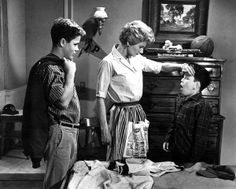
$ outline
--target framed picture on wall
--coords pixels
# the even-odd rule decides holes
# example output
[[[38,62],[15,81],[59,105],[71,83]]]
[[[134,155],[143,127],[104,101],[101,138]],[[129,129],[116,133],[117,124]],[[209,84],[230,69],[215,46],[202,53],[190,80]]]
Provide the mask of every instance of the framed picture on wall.
[[[194,3],[189,4],[188,2],[168,2],[160,1],[159,12],[158,26],[159,32],[181,33],[195,33],[196,31],[197,24],[198,20],[198,4],[193,2]]]
[[[185,45],[189,45],[192,39],[200,35],[206,35],[207,29],[208,10],[209,6],[209,0],[144,0],[143,3],[143,10],[142,15],[143,21],[149,25],[154,31],[156,39],[156,44],[163,44],[166,39],[170,40],[179,44]]]

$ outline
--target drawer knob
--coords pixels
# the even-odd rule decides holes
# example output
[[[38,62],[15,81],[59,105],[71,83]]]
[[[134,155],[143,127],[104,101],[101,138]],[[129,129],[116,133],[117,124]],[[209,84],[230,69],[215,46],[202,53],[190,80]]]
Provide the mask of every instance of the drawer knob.
[[[209,92],[213,92],[216,88],[216,85],[213,83],[211,83],[207,88]]]

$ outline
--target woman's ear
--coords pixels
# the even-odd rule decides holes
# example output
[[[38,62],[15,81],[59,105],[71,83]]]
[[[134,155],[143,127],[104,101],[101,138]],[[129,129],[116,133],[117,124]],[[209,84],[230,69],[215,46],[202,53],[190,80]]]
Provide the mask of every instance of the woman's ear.
[[[130,45],[128,41],[127,43],[127,47],[131,46]]]

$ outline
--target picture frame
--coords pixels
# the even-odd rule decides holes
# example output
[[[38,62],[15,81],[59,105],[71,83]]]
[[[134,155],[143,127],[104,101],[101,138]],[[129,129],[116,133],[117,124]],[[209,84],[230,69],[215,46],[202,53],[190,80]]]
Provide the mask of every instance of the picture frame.
[[[156,41],[154,44],[158,47],[160,47],[164,44],[165,40],[170,40],[176,44],[181,44],[185,48],[189,48],[191,41],[196,37],[200,35],[206,35],[207,31],[207,25],[209,4],[209,0],[147,0],[143,1],[142,14],[142,20],[153,29],[155,35]]]

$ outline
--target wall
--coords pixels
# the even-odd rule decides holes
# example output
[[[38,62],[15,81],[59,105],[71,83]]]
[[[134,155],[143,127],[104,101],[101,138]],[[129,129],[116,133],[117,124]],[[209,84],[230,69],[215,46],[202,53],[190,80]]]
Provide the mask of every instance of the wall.
[[[12,0],[8,0],[7,3],[7,12],[8,34],[8,59],[5,66],[5,85],[4,89],[11,89],[24,85],[26,81],[26,65],[25,54],[26,50],[25,43],[25,8],[24,10],[25,5],[25,1]]]
[[[4,74],[5,62],[6,56],[4,56],[5,54],[5,47],[4,49],[5,45],[5,39],[4,35],[8,32],[5,31],[6,25],[4,21],[5,16],[6,18],[6,13],[5,2],[1,0],[0,3],[1,3],[0,10],[1,21],[0,26],[1,27],[0,30],[1,34],[0,37],[0,90],[3,90],[4,88]],[[1,92],[0,98],[0,102],[2,102],[3,98],[2,99],[2,94]]]
[[[4,12],[2,16],[3,20],[1,21],[3,24],[3,28],[2,32],[3,38],[1,47],[3,51],[3,56],[1,56],[1,71],[0,90],[1,88],[0,95],[0,111],[6,103],[10,103],[14,104],[18,108],[22,108],[24,96],[25,87],[26,79],[26,55],[25,32],[26,34],[25,27],[25,1],[11,0],[2,0],[3,6],[2,12]]]
[[[229,0],[225,1],[219,0],[210,0],[210,6],[208,24],[208,35],[214,40],[215,46],[214,52],[214,56],[227,59],[224,68],[222,86],[222,91],[221,114],[226,117],[224,124],[222,145],[221,160],[221,164],[236,164],[236,97],[236,72],[235,74],[236,66],[236,39],[235,34],[236,28],[235,21],[236,13],[235,9],[236,5],[236,0]]]
[[[27,71],[27,77],[33,64],[40,58],[45,55],[49,53],[51,49],[51,45],[50,30],[53,20],[58,17],[62,17],[63,15],[63,0],[39,0],[41,1],[35,0],[25,0],[26,2],[26,38],[26,45],[27,49],[26,53]]]

